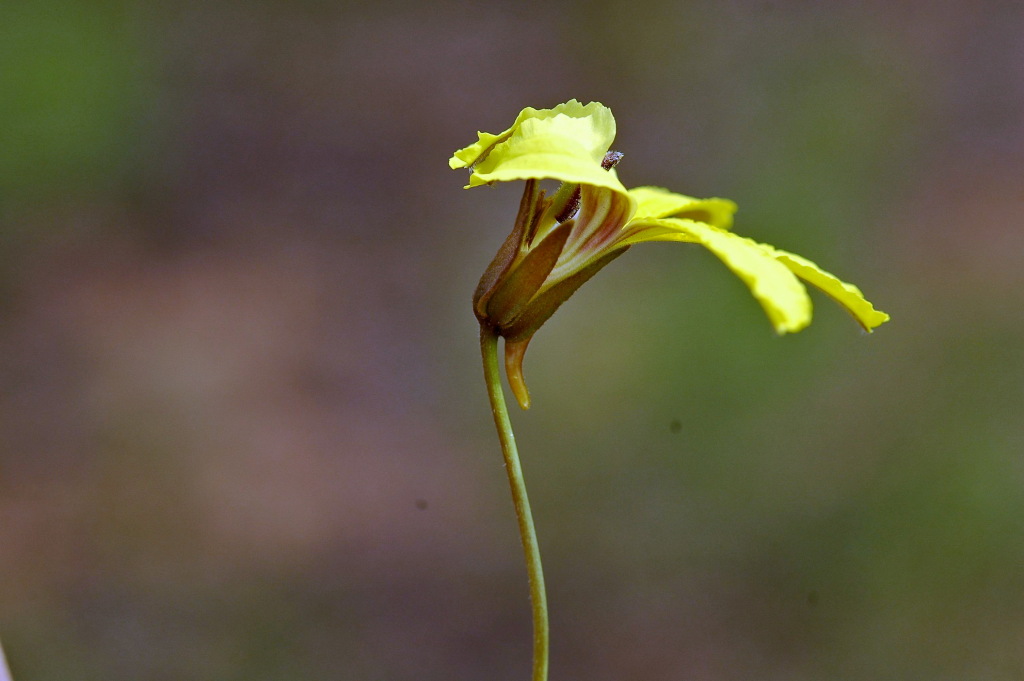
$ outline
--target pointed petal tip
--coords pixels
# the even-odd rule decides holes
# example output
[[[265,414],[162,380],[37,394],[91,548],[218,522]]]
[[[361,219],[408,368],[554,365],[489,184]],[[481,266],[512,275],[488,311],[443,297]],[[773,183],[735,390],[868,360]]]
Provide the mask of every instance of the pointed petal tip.
[[[522,410],[529,410],[531,403],[530,397],[523,373],[522,364],[525,353],[532,336],[522,340],[509,342],[506,338],[505,345],[505,365],[506,375],[512,392]]]
[[[870,315],[865,318],[851,314],[861,326],[865,332],[869,334],[873,333],[875,329],[891,320],[890,314],[872,308]]]
[[[516,386],[513,386],[513,393],[517,402],[522,410],[529,410],[531,403],[530,397],[525,385],[525,383],[521,384],[521,390],[516,391]]]

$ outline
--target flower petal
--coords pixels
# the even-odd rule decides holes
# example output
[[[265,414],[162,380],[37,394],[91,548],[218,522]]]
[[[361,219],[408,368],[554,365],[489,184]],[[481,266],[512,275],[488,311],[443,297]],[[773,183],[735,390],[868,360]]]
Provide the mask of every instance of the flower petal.
[[[736,204],[730,200],[718,198],[701,199],[675,193],[659,187],[644,186],[628,190],[638,204],[635,218],[652,218],[656,219],[674,217],[704,222],[725,229],[730,229],[733,221],[733,215],[737,209]]]
[[[527,108],[520,113],[512,127],[500,134],[478,133],[478,142],[456,152],[449,163],[452,168],[469,167],[473,170],[467,188],[493,182],[550,178],[572,183],[588,184],[625,192],[614,171],[602,169],[601,163],[615,135],[615,122],[610,110],[599,103],[581,104],[574,99],[552,109],[538,110]]]
[[[551,282],[563,279],[585,268],[591,263],[618,249],[623,234],[622,228],[628,221],[635,210],[635,203],[629,193],[584,185],[581,189],[580,207],[575,219],[575,227],[550,276]]]
[[[455,152],[449,163],[452,169],[471,167],[485,158],[496,144],[509,138],[524,121],[534,119],[542,120],[561,115],[577,118],[585,118],[592,117],[604,120],[606,126],[610,121],[610,132],[609,145],[615,134],[615,123],[610,109],[595,101],[585,105],[573,99],[550,109],[535,109],[529,106],[521,111],[510,128],[498,134],[478,132],[478,142]]]
[[[812,315],[812,304],[805,288],[790,269],[775,257],[771,248],[717,227],[693,220],[668,218],[631,221],[624,229],[632,235],[622,243],[630,244],[648,241],[677,241],[701,244],[710,250],[746,283],[767,314],[777,333],[796,332],[809,325]]]
[[[889,314],[875,309],[856,286],[842,281],[830,273],[823,270],[813,262],[795,254],[772,248],[774,257],[798,276],[827,294],[846,309],[867,332],[890,320]]]

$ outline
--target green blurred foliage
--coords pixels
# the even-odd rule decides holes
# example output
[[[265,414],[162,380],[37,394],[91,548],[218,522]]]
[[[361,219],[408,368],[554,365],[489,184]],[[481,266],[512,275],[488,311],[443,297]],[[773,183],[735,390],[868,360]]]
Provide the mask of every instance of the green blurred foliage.
[[[144,54],[129,31],[127,9],[115,3],[43,2],[19,2],[6,9],[0,28],[0,89],[3,94],[0,118],[0,200],[6,208],[46,202],[63,196],[105,189],[123,173],[138,146],[134,138],[141,133],[141,115],[146,109],[146,80]]]

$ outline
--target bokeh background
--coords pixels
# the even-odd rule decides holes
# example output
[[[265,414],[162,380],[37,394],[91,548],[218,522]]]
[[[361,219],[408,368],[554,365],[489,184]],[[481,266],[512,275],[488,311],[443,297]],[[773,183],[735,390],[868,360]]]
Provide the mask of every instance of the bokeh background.
[[[552,680],[1024,679],[1024,5],[1019,2],[580,1],[520,2],[144,2],[23,0],[5,5],[0,23],[0,633],[17,681],[528,679],[531,624],[513,514],[482,383],[469,294],[514,217],[519,187],[461,190],[466,175],[447,170],[446,159],[480,130],[502,130],[523,106],[547,107],[573,97],[607,103],[618,117],[622,181],[738,201],[737,231],[808,256],[861,287],[894,320],[869,337],[822,295],[814,325],[798,335],[779,339],[740,282],[697,246],[638,246],[583,288],[538,335],[525,362],[535,408],[514,415],[548,572],[553,632]]]

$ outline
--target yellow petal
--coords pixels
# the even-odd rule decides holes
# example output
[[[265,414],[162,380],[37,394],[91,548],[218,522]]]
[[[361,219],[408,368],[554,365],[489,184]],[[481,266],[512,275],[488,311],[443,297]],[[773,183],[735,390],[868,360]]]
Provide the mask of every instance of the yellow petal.
[[[515,132],[524,121],[534,119],[541,120],[563,115],[573,118],[584,118],[591,117],[605,119],[610,119],[611,137],[614,138],[615,130],[615,123],[610,110],[595,101],[584,105],[573,99],[550,109],[539,110],[529,107],[522,110],[511,127],[501,133],[495,134],[478,132],[478,142],[457,151],[448,163],[452,169],[470,167],[482,160],[490,151],[494,145],[507,139]]]
[[[673,217],[694,220],[707,223],[725,229],[730,229],[733,221],[733,215],[737,209],[736,204],[730,200],[718,198],[701,199],[679,194],[657,187],[644,186],[629,190],[630,195],[639,203],[635,218],[653,218],[657,219]]]
[[[615,135],[615,122],[610,110],[599,103],[581,105],[576,99],[551,109],[539,110],[528,108],[522,111],[511,128],[499,134],[478,133],[479,142],[456,152],[450,161],[451,168],[472,167],[469,187],[503,181],[550,178],[572,183],[588,184],[625,192],[614,171],[604,170],[600,165]]]
[[[842,281],[830,273],[823,270],[813,262],[795,254],[772,248],[775,258],[798,276],[821,290],[835,300],[846,309],[867,332],[891,319],[888,314],[875,309],[856,286]]]
[[[777,333],[797,332],[809,324],[812,316],[812,305],[805,288],[791,271],[773,255],[772,249],[747,238],[741,237],[725,230],[697,221],[673,218],[632,221],[624,229],[632,235],[622,243],[632,244],[647,241],[677,241],[701,244],[710,250],[746,283],[767,314]]]

